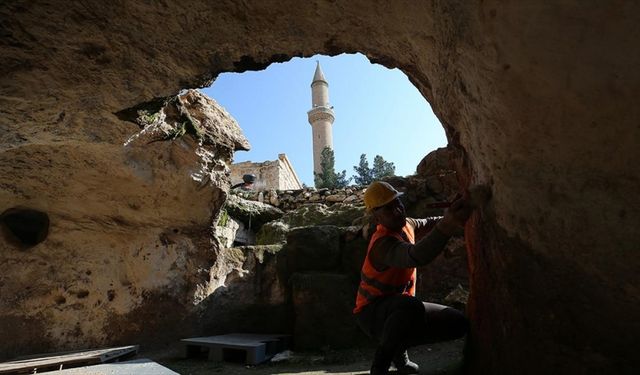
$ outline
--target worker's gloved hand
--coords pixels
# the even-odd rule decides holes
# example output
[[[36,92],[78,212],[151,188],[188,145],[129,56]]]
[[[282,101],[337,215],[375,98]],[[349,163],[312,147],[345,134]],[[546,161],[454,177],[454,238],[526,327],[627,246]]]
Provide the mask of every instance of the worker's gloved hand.
[[[452,203],[450,207],[445,211],[444,216],[437,224],[438,229],[445,234],[450,236],[455,234],[462,229],[472,213],[473,209],[470,203],[465,198],[458,196]]]

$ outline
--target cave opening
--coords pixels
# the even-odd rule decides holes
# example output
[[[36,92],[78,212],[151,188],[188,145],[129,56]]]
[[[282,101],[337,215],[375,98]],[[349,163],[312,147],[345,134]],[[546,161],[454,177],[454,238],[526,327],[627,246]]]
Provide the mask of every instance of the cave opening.
[[[295,57],[284,63],[273,63],[264,70],[239,73],[222,73],[211,86],[200,90],[214,99],[236,119],[252,146],[251,151],[234,154],[234,162],[260,162],[274,159],[280,154],[286,154],[304,186],[314,186],[313,134],[307,114],[312,108],[312,84],[316,64],[320,64],[328,85],[328,102],[336,118],[331,127],[336,172],[346,171],[346,177],[353,177],[362,153],[371,166],[376,155],[395,165],[395,175],[404,176],[415,174],[416,166],[427,153],[448,143],[442,126],[429,104],[401,70],[388,68],[371,62],[366,56],[358,53],[333,56],[317,55],[306,58]]]
[[[221,73],[211,87],[200,90],[213,99],[234,117],[252,145],[252,151],[235,154],[235,161],[261,161],[285,152],[303,178],[305,185],[312,185],[312,135],[308,113],[314,109],[313,85],[320,65],[329,90],[327,107],[335,113],[335,122],[331,122],[336,153],[336,169],[352,172],[361,154],[367,155],[370,161],[376,154],[393,163],[398,162],[392,155],[402,155],[405,167],[395,172],[400,182],[417,173],[418,165],[425,155],[447,143],[443,126],[432,112],[428,102],[402,71],[371,63],[363,54],[345,54],[332,57],[318,55],[304,59],[295,57],[285,63],[273,63],[264,70],[239,73]],[[344,222],[309,223],[287,213],[278,225],[269,226],[278,220],[266,223],[239,241],[237,236],[247,228],[258,227],[256,216],[238,214],[236,202],[231,209],[227,202],[217,224],[236,222],[236,237],[222,247],[214,269],[222,270],[225,263],[244,253],[246,270],[224,274],[205,302],[225,308],[210,309],[204,323],[209,332],[224,333],[232,326],[251,332],[262,330],[291,333],[298,348],[310,350],[326,345],[343,348],[364,345],[362,333],[353,329],[352,312],[368,239],[363,229],[367,224],[354,225],[353,217]],[[469,283],[466,254],[459,238],[452,246],[450,254],[418,272],[427,275],[418,279],[418,298],[464,309],[468,295]],[[441,216],[443,210],[424,210],[429,202],[422,201],[406,212],[411,217]],[[258,201],[273,202],[263,186],[254,186]],[[248,298],[224,302],[225,296],[247,292]],[[430,186],[413,180],[404,186],[415,197],[414,186]],[[454,175],[448,175],[449,193],[458,186]],[[455,194],[442,194],[435,199],[450,200]],[[276,301],[277,309],[265,307],[267,301]],[[284,275],[274,275],[274,269],[285,269]],[[324,307],[310,312],[305,306],[320,306]],[[230,186],[236,186],[232,166]],[[330,314],[338,316],[328,324],[326,317]],[[261,260],[252,260],[257,247]],[[262,311],[257,317],[252,314],[258,305]],[[248,237],[258,238],[257,242],[245,242]],[[269,253],[259,246],[272,246]],[[452,346],[452,352],[458,353],[460,347]],[[238,321],[238,316],[251,317]],[[333,334],[347,331],[347,335]]]
[[[2,103],[2,210],[19,205],[46,210],[51,219],[50,237],[28,251],[5,251],[1,294],[9,303],[2,304],[3,356],[28,350],[119,341],[125,336],[113,327],[133,327],[126,332],[143,331],[134,307],[165,312],[166,322],[147,320],[148,331],[166,332],[186,326],[177,319],[192,310],[187,301],[174,309],[159,309],[156,296],[167,290],[183,290],[201,282],[207,238],[184,238],[191,233],[207,233],[212,209],[200,202],[222,200],[223,188],[196,190],[188,177],[194,161],[186,147],[196,142],[156,142],[133,151],[120,146],[133,127],[111,114],[153,98],[166,98],[185,88],[198,87],[221,72],[255,69],[293,57],[359,51],[389,67],[400,67],[435,108],[451,143],[463,149],[470,162],[469,182],[493,186],[492,209],[495,215],[474,226],[482,245],[469,252],[473,288],[471,309],[475,352],[482,354],[470,364],[480,373],[555,372],[570,373],[631,373],[639,367],[635,351],[640,312],[636,278],[638,233],[637,112],[638,63],[637,46],[638,2],[605,2],[588,8],[577,2],[532,2],[528,4],[485,2],[350,2],[322,1],[292,3],[257,1],[109,3],[89,0],[61,7],[41,2],[7,2],[0,7],[3,18],[0,47],[4,72]],[[76,301],[75,289],[58,296],[70,280],[83,280],[87,269],[92,269],[91,294]],[[174,270],[157,255],[147,262],[156,249],[192,254]],[[125,259],[128,269],[149,270],[147,279],[118,278],[125,268],[113,259]],[[109,295],[120,309],[102,308]],[[212,181],[225,185],[220,172]],[[169,229],[180,228],[180,233],[166,235]],[[78,231],[76,223],[91,224]]]

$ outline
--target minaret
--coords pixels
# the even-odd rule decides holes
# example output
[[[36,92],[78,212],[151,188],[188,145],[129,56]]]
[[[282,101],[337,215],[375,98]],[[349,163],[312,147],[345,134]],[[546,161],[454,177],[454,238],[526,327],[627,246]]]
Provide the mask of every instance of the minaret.
[[[328,82],[326,81],[318,61],[311,86],[312,90],[312,109],[308,111],[308,120],[312,127],[313,147],[314,171],[314,176],[322,172],[321,167],[321,155],[322,151],[325,147],[329,147],[333,149],[332,134],[332,125],[335,119],[333,109],[329,104],[328,87]]]

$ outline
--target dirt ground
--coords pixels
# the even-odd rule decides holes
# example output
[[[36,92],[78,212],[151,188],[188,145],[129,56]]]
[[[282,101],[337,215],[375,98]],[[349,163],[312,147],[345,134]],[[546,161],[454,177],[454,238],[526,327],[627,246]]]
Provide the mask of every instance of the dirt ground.
[[[321,352],[292,352],[288,359],[277,362],[269,362],[255,366],[247,366],[239,362],[212,362],[202,358],[184,359],[179,347],[171,350],[157,353],[139,353],[152,359],[170,369],[184,375],[224,374],[235,375],[269,375],[273,374],[286,375],[345,375],[349,374],[358,375],[368,374],[371,360],[373,355],[374,348],[365,348],[345,350],[328,350]],[[420,365],[420,375],[445,375],[461,374],[463,339],[449,342],[422,346],[410,349],[409,353],[411,360]]]

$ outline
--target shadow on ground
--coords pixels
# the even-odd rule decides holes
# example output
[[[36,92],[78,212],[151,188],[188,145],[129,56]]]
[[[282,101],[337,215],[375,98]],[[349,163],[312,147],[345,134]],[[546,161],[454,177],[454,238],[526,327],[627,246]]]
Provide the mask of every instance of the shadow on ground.
[[[273,363],[269,362],[255,366],[247,366],[241,363],[231,362],[212,362],[205,359],[186,359],[182,358],[181,348],[177,347],[163,352],[142,354],[183,375],[227,374],[232,375],[321,375],[363,375],[369,373],[369,368],[373,353],[373,348],[367,348],[343,350],[327,350],[319,352],[294,352],[288,360]],[[418,347],[409,350],[410,358],[420,365],[420,375],[461,375],[462,355],[464,340],[456,340],[448,342]]]

